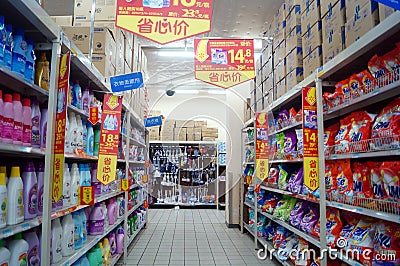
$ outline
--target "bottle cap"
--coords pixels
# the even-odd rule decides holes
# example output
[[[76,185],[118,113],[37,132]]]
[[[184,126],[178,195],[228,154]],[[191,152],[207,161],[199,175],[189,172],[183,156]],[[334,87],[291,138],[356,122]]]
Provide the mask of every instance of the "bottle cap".
[[[20,167],[16,166],[13,166],[11,169],[11,173],[10,178],[16,177],[20,177]]]
[[[13,98],[12,99],[12,95],[10,94],[5,94],[4,97],[4,102],[7,102],[11,103]]]
[[[18,93],[13,93],[12,99],[14,100],[12,101],[20,101],[20,94]]]
[[[24,167],[24,172],[35,172],[35,168],[33,162],[27,162]]]
[[[0,173],[0,185],[4,185],[2,186],[6,185],[5,174],[4,173]]]
[[[22,105],[28,107],[32,106],[31,105],[31,102],[29,98],[23,98],[22,101]]]
[[[14,236],[14,240],[21,240],[22,238],[22,234],[21,233],[18,233]]]
[[[108,238],[104,238],[104,245],[109,245],[109,241]]]
[[[7,173],[7,169],[6,166],[0,166],[0,173],[2,173],[6,174]]]

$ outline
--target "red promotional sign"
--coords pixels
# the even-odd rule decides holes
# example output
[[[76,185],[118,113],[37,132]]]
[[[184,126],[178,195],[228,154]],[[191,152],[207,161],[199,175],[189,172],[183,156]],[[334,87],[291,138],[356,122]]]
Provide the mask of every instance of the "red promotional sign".
[[[112,182],[116,179],[116,171],[119,139],[121,123],[122,97],[110,94],[106,94],[104,97],[101,130],[100,134],[99,153],[98,163],[97,180],[106,185]]]
[[[195,39],[194,45],[195,53],[195,75],[196,79],[224,88],[228,88],[242,83],[252,79],[255,77],[254,55],[254,40],[216,39]]]
[[[61,56],[58,80],[57,102],[56,119],[55,137],[54,146],[54,174],[52,188],[52,197],[54,202],[58,202],[62,196],[63,185],[64,163],[65,135],[66,124],[67,108],[67,94],[69,85],[70,65],[70,53],[67,53]]]
[[[188,38],[200,34],[211,31],[212,11],[212,0],[121,0],[117,0],[116,23],[117,27],[133,32],[133,33],[161,44],[164,44]]]
[[[98,107],[92,107],[91,106],[88,120],[92,125],[96,125],[99,120]]]
[[[268,158],[269,154],[268,133],[268,113],[256,113],[256,118],[255,122],[256,130],[256,177],[263,181],[268,177],[269,167],[269,163]]]

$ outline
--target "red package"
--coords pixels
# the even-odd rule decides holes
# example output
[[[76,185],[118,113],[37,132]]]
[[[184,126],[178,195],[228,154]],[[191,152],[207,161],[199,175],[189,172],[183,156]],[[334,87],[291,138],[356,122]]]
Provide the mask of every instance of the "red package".
[[[289,110],[289,114],[290,120],[292,123],[296,121],[296,119],[297,113],[293,107]]]
[[[335,137],[337,134],[339,130],[339,124],[336,123],[328,127],[324,130],[324,141],[325,153],[330,153],[330,147],[332,147],[335,143]]]
[[[382,60],[386,69],[390,72],[389,79],[389,83],[399,79],[400,61],[400,48],[396,48],[383,56],[382,55]]]
[[[400,98],[395,98],[391,103],[384,107],[376,118],[373,124],[371,134],[371,138],[378,138],[396,136],[400,136]],[[391,139],[389,145],[395,145]],[[394,141],[399,141],[397,137]]]
[[[389,198],[393,200],[400,200],[400,178],[399,180],[400,172],[400,161],[386,161],[388,162],[383,162],[381,166],[381,172],[383,176],[383,179],[385,191]]]
[[[372,263],[371,259],[371,255],[368,255],[373,253],[374,239],[376,227],[376,221],[372,219],[365,218],[360,220],[359,222],[350,234],[348,241],[350,250],[356,250],[360,251],[360,256],[356,259],[364,265],[370,266]]]
[[[368,165],[371,171],[371,178],[370,176],[372,187],[373,187],[374,197],[377,199],[383,199],[387,198],[387,195],[385,191],[384,186],[383,176],[381,172],[381,162],[367,162]]]
[[[341,160],[337,161],[336,165],[337,169],[337,188],[339,193],[346,196],[353,196],[353,175],[351,169],[350,163],[350,159],[344,159],[346,160]]]
[[[354,196],[360,197],[363,198],[373,198],[374,195],[372,186],[371,181],[371,171],[367,163],[355,162],[354,161],[352,168],[353,172],[354,192]]]
[[[331,247],[335,247],[336,240],[339,236],[343,226],[340,216],[339,210],[330,208],[327,208],[326,213],[326,221],[327,219],[326,226],[327,226],[326,231],[327,239],[328,243]],[[320,223],[319,219],[316,225],[316,226],[312,228],[311,234],[316,237],[319,238],[320,234]]]
[[[377,82],[378,87],[382,87],[388,84],[388,76],[389,70],[387,70],[384,63],[382,59],[376,55],[374,55],[370,60],[368,63],[368,68],[373,77],[376,79],[376,84]]]
[[[353,74],[349,79],[349,86],[351,90],[352,98],[355,98],[360,96],[363,94],[360,90],[362,86],[362,83],[357,74]]]
[[[325,182],[326,192],[328,195],[333,192],[336,191],[337,191],[337,169],[336,162],[334,161],[326,161],[325,168]]]
[[[386,221],[378,224],[376,230],[374,239],[373,266],[395,266],[400,265],[400,227],[397,225]],[[394,255],[394,258],[389,258],[388,254],[389,255]],[[386,260],[379,260],[385,256]]]
[[[374,77],[366,70],[364,70],[356,75],[358,79],[361,83],[361,87],[359,89],[359,94],[360,96],[370,92],[374,89],[375,89],[375,85],[376,86]]]
[[[344,79],[346,80],[341,81],[336,84],[335,85],[337,96],[341,98],[340,103],[341,104],[350,100],[352,96],[352,90],[349,85],[349,79]]]
[[[276,187],[278,182],[279,174],[279,168],[274,165],[270,168],[269,172],[268,179],[267,181],[269,185],[274,185],[274,187]]]

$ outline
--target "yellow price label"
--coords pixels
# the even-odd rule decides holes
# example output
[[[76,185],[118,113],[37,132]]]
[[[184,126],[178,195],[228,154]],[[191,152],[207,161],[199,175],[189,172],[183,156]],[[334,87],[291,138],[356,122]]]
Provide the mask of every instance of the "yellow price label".
[[[129,181],[130,180],[124,179],[122,180],[121,181],[121,191],[128,191],[129,189]]]

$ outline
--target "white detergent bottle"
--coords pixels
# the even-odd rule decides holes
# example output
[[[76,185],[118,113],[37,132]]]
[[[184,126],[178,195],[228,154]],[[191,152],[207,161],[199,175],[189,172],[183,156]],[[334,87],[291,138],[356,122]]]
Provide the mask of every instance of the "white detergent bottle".
[[[72,166],[71,171],[71,199],[70,201],[72,206],[74,206],[78,205],[78,191],[80,183],[80,176],[77,164],[75,162]]]
[[[7,224],[12,225],[20,223],[24,221],[24,213],[23,190],[23,184],[22,180],[20,176],[20,167],[14,166],[11,170],[10,178],[7,186],[8,202],[8,206],[12,206],[12,208],[10,207],[7,212]]]
[[[63,207],[69,207],[71,204],[71,180],[70,171],[66,162],[64,165],[63,188]]]
[[[52,232],[51,249],[51,263],[54,264],[62,260],[62,235],[63,233],[59,218],[54,219],[52,222],[51,228]]]
[[[3,243],[1,239],[0,240],[0,265],[5,266],[11,265],[10,264],[11,254],[9,250],[3,246]]]
[[[27,266],[28,264],[27,257],[27,253],[29,249],[29,245],[26,241],[22,239],[22,235],[23,234],[19,233],[14,236],[14,240],[13,240],[8,243],[8,247],[11,254],[10,261],[9,265],[12,266]]]
[[[78,127],[76,118],[74,113],[71,112],[69,115],[69,133],[70,151],[72,153],[74,153],[75,150],[78,146]]]
[[[76,115],[76,120],[78,132],[77,130],[77,145],[78,149],[83,149],[83,130],[82,121],[80,115]]]
[[[6,226],[7,222],[6,220],[7,216],[8,203],[7,202],[7,189],[6,185],[5,174],[4,173],[0,173],[0,228],[4,228]],[[1,263],[1,258],[0,260],[0,265],[2,265]],[[1,251],[1,246],[0,245],[0,249]]]
[[[67,214],[69,215],[64,216],[62,222],[62,232],[63,230],[62,239],[62,256],[66,257],[71,255],[73,254],[75,249],[74,246],[74,223],[71,214]]]
[[[67,114],[66,118],[66,122],[65,133],[66,131],[65,138],[65,144],[64,142],[65,148],[65,152],[67,153],[71,153],[70,143],[69,128],[70,127],[69,122],[69,118]]]

